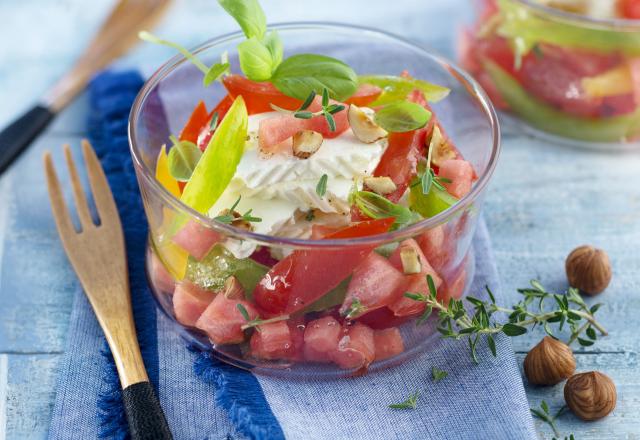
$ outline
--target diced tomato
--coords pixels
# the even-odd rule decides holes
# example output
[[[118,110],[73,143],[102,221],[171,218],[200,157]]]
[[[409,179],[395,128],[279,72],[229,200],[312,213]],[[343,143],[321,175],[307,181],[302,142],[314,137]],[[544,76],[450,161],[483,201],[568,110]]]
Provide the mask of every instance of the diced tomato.
[[[339,322],[331,316],[327,316],[311,321],[307,324],[304,334],[305,351],[308,347],[314,353],[319,354],[324,353],[327,358],[327,353],[337,348],[342,329]]]
[[[175,287],[175,281],[156,254],[152,253],[151,255],[150,270],[149,276],[152,284],[155,289],[163,293],[173,294]]]
[[[467,161],[459,159],[455,159],[453,160],[447,160],[442,163],[440,167],[438,177],[444,178],[450,180],[450,183],[443,183],[448,192],[457,198],[461,198],[470,192],[475,173],[472,165]]]
[[[375,354],[375,360],[380,361],[398,355],[404,351],[404,343],[400,332],[398,328],[394,327],[382,330],[378,330],[374,332]]]
[[[374,329],[382,329],[399,326],[413,318],[417,315],[399,316],[396,315],[387,307],[375,310],[360,317],[358,321]]]
[[[200,260],[206,256],[214,245],[222,239],[221,235],[217,232],[203,225],[195,220],[190,220],[173,236],[172,241],[186,251],[192,256],[198,260]]]
[[[228,298],[223,294],[219,293],[213,300],[202,314],[195,324],[195,327],[205,332],[213,343],[221,345],[226,344],[236,344],[244,341],[244,333],[241,326],[247,322],[237,306],[239,303],[245,308],[250,319],[255,319],[258,315],[256,309],[248,301],[241,299],[232,299]]]
[[[487,59],[492,61],[499,65],[504,70],[518,79],[518,73],[515,69],[515,58],[514,53],[507,39],[499,36],[493,36],[486,38],[476,39],[473,52],[477,58],[477,63],[481,64],[482,61]]]
[[[404,275],[397,269],[385,258],[375,253],[371,253],[354,271],[348,286],[347,293],[343,303],[340,309],[340,314],[345,315],[356,300],[361,304],[361,311],[351,315],[355,318],[366,312],[383,307],[394,302],[403,294],[406,281]]]
[[[310,119],[305,119],[297,118],[292,115],[278,115],[261,121],[259,127],[259,143],[260,149],[264,152],[271,152],[282,143],[293,136],[299,131],[304,130],[312,130],[322,134],[324,138],[335,138],[341,134],[349,128],[347,108],[333,115],[336,127],[335,132],[331,130],[325,117],[321,116],[316,116]],[[309,106],[308,111],[313,112],[319,111],[322,107],[321,102],[322,98],[317,95],[312,104]],[[339,104],[337,101],[329,100],[333,104]]]
[[[200,101],[195,108],[186,124],[182,130],[179,137],[180,141],[188,141],[197,144],[199,135],[201,131],[206,125],[209,120],[209,115],[203,101]]]
[[[194,326],[200,317],[214,299],[215,293],[211,291],[203,289],[195,284],[188,282],[182,282],[176,286],[173,298],[173,302],[174,312],[177,320],[184,325],[190,326]]]
[[[640,0],[618,0],[618,6],[621,14],[624,18],[633,19],[640,19]]]
[[[367,106],[372,103],[381,95],[382,91],[380,87],[374,85],[368,84],[361,84],[355,93],[344,102],[347,104],[353,104],[360,107]]]
[[[345,328],[343,334],[338,343],[337,349],[330,353],[331,358],[339,367],[346,369],[355,369],[366,368],[375,359],[375,348],[374,331],[366,325],[359,323]]]
[[[297,250],[278,262],[257,285],[254,291],[254,298],[257,305],[268,314],[275,315],[284,313],[291,314],[303,308],[334,288],[352,272],[374,249],[376,245],[358,245],[335,249]],[[353,238],[379,234],[388,231],[395,219],[391,218],[367,221],[355,224],[328,236],[327,239]]]
[[[240,75],[235,74],[224,77],[222,81],[230,96],[234,98],[240,95],[244,98],[249,115],[274,111],[270,105],[271,103],[283,108],[292,110],[297,108],[301,105],[301,101],[285,95],[281,92],[270,82],[258,82],[252,81]]]

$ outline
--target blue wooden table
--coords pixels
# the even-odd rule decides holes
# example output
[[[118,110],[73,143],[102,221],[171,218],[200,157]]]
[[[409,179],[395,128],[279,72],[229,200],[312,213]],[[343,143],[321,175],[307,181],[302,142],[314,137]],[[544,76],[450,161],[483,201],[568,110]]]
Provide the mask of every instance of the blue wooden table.
[[[526,136],[517,125],[504,123],[503,153],[484,211],[489,226],[505,293],[511,293],[534,277],[543,280],[550,288],[563,289],[567,286],[563,266],[565,255],[578,244],[589,243],[605,248],[611,256],[615,274],[610,288],[597,299],[605,304],[599,312],[611,335],[590,348],[577,350],[578,371],[597,369],[610,375],[618,386],[618,405],[613,414],[600,422],[584,423],[567,413],[557,422],[564,436],[574,432],[576,439],[640,439],[640,368],[638,364],[640,291],[640,154],[615,155],[569,149]],[[48,207],[40,158],[44,149],[52,149],[60,160],[60,144],[69,143],[76,147],[85,131],[87,96],[80,96],[0,181],[0,439],[39,439],[46,437],[55,391],[57,369],[63,354],[73,291],[78,286],[60,247]],[[72,63],[111,6],[111,0],[95,0],[89,4],[80,0],[0,0],[0,119],[0,127],[32,103]],[[379,0],[326,0],[319,2],[284,0],[262,0],[270,21],[325,20],[349,22],[382,28],[426,44],[450,57],[454,57],[454,33],[468,16],[470,0],[397,0],[390,2]],[[235,24],[221,12],[214,0],[187,0],[177,2],[157,32],[188,47],[214,35],[235,30]],[[138,47],[117,64],[137,67],[147,74],[171,53],[158,47]],[[555,409],[563,405],[562,385],[550,388],[527,387],[531,406],[538,406],[543,398]],[[520,359],[542,336],[538,332],[513,340]],[[538,423],[541,438],[552,438],[549,428]]]

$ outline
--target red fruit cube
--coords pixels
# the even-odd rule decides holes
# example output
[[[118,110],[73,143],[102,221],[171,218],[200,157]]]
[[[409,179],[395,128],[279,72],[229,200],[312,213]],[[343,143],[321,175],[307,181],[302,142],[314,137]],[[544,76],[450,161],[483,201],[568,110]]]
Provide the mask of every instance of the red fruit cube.
[[[200,287],[195,284],[188,282],[181,282],[176,286],[173,298],[173,302],[174,312],[177,320],[184,325],[190,326],[194,326],[200,317],[215,297],[215,293]]]
[[[388,329],[378,330],[374,331],[375,353],[375,360],[378,361],[393,357],[403,352],[404,348],[403,340],[400,332],[398,328],[393,327]]]
[[[326,353],[337,348],[342,329],[339,322],[331,316],[327,316],[311,321],[307,324],[304,334],[304,338],[305,350],[308,346],[312,351],[320,353]]]
[[[375,350],[374,331],[365,324],[357,323],[344,329],[343,334],[338,343],[337,349],[329,353],[331,358],[340,367],[346,369],[355,369],[366,368],[375,359]]]
[[[288,357],[293,347],[292,335],[289,327],[285,321],[280,321],[261,325],[257,327],[250,340],[251,353],[254,357],[264,359],[282,359]]]
[[[160,292],[172,295],[175,288],[175,280],[167,270],[164,265],[155,253],[151,253],[149,272],[149,277],[153,288]]]
[[[448,179],[452,182],[450,183],[443,183],[449,193],[458,198],[461,198],[470,192],[475,174],[473,167],[468,161],[457,159],[451,159],[443,162],[440,167],[438,177]]]
[[[258,315],[256,309],[248,302],[242,299],[234,299],[226,298],[224,294],[218,294],[196,322],[195,326],[206,333],[212,342],[219,345],[226,344],[236,344],[245,341],[244,332],[240,327],[246,323],[246,320],[238,308],[238,304],[243,305],[250,319],[255,319]]]
[[[182,248],[199,261],[205,257],[216,243],[222,240],[222,236],[217,232],[203,225],[195,220],[190,220],[176,233],[172,240],[176,244]]]

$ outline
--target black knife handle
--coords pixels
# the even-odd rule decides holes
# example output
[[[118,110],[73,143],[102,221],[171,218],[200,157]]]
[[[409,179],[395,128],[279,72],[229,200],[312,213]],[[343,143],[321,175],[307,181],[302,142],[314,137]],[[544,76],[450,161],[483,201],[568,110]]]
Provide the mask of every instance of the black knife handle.
[[[130,431],[130,435],[133,440],[170,440],[173,438],[159,401],[153,389],[152,385],[148,382],[140,382],[129,386],[122,391],[123,400]]]
[[[12,162],[31,142],[39,133],[41,133],[53,118],[55,114],[49,109],[40,105],[36,105],[15,120],[0,132],[0,174],[4,172]]]

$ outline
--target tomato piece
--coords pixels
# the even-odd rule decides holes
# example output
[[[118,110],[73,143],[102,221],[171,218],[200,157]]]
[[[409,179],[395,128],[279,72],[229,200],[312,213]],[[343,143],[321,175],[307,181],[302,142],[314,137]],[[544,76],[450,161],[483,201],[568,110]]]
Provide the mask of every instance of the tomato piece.
[[[640,19],[640,0],[619,0],[618,6],[621,14],[624,18],[633,19]]]
[[[188,141],[197,144],[199,135],[201,131],[207,124],[210,118],[210,116],[203,101],[201,100],[194,109],[189,119],[179,135],[179,140],[184,141]]]
[[[224,77],[222,81],[230,96],[234,98],[240,95],[244,98],[249,115],[274,111],[269,104],[273,104],[286,109],[296,109],[303,103],[299,100],[285,95],[276,88],[272,83],[266,82],[256,82],[236,74]]]
[[[291,314],[307,306],[334,288],[352,273],[355,268],[375,249],[375,244],[353,246],[337,249],[297,250],[277,263],[259,282],[254,291],[254,300],[261,310],[270,316],[281,314]],[[354,238],[379,234],[388,231],[394,222],[393,218],[361,222],[343,229],[326,237],[328,239]]]
[[[344,101],[347,104],[353,104],[357,106],[367,106],[372,103],[381,95],[382,91],[380,87],[370,84],[361,84],[353,95]]]

